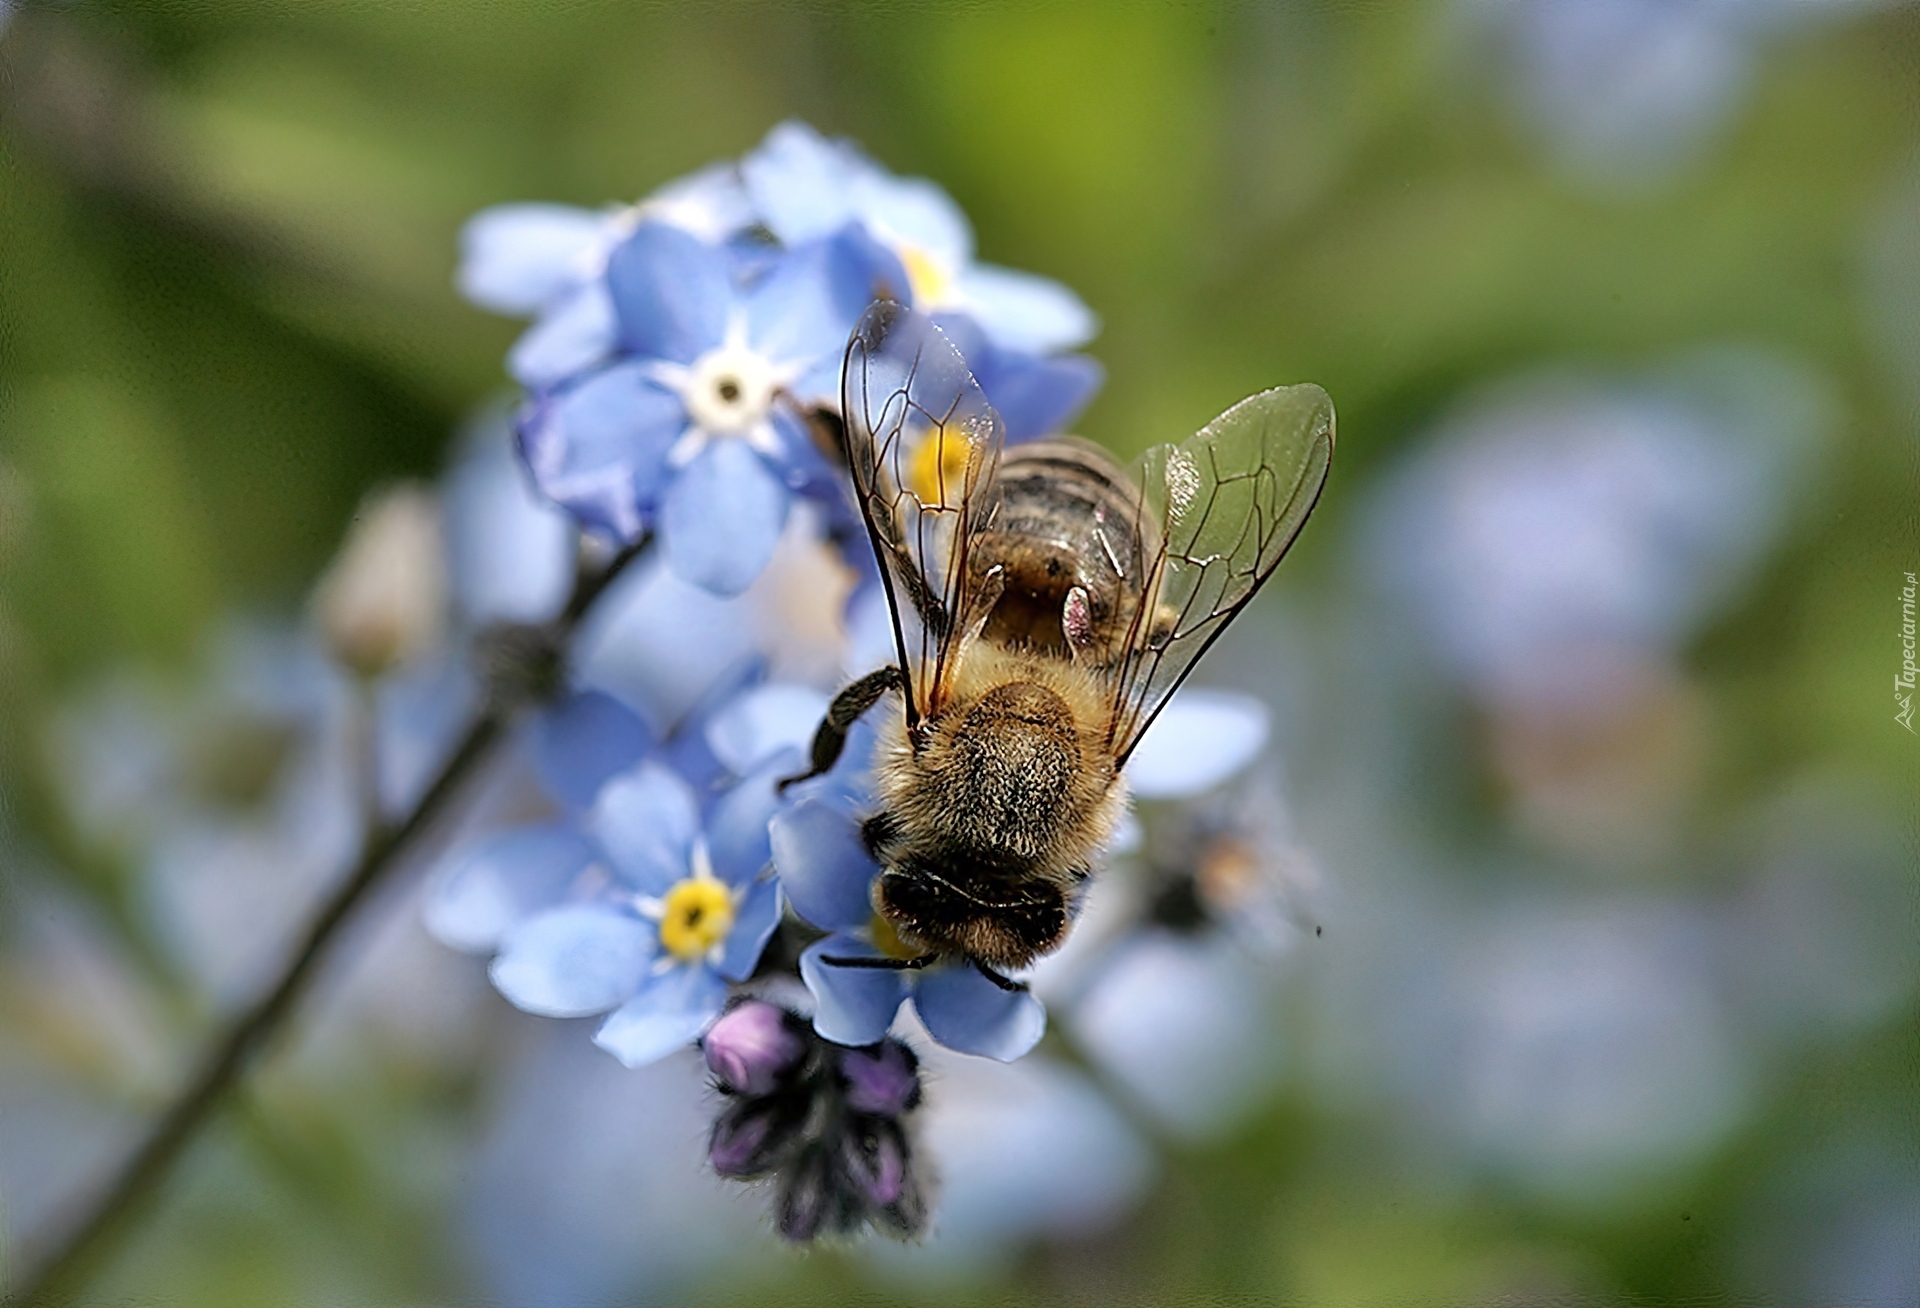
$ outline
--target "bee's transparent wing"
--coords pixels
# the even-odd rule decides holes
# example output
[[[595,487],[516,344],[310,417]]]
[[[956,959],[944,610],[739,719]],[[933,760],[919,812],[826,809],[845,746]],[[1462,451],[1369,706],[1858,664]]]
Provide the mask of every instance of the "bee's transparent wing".
[[[1115,693],[1110,731],[1116,756],[1122,763],[1191,668],[1280,562],[1313,509],[1327,477],[1335,440],[1332,402],[1319,386],[1303,384],[1265,391],[1234,405],[1185,442],[1151,448],[1131,469],[1140,500],[1143,587],[1144,601],[1134,615],[1123,655],[1114,673]]]
[[[872,303],[849,340],[842,380],[842,407],[853,490],[872,540],[889,603],[906,689],[909,725],[938,709],[956,664],[958,639],[975,620],[983,598],[968,568],[969,542],[991,512],[991,492],[1004,440],[1004,426],[957,349],[929,318],[892,301]]]

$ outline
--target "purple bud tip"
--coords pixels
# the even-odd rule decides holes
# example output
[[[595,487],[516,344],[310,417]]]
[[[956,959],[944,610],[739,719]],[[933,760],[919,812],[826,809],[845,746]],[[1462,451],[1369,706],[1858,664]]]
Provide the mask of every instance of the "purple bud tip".
[[[847,1083],[847,1102],[856,1111],[894,1117],[917,1103],[919,1087],[915,1063],[907,1048],[889,1039],[875,1049],[848,1049],[841,1054],[840,1066]]]
[[[804,1052],[803,1040],[787,1027],[782,1009],[760,1001],[746,1001],[725,1013],[702,1040],[708,1068],[730,1089],[743,1095],[758,1096],[772,1092],[781,1077],[797,1063]]]
[[[897,1201],[902,1193],[905,1177],[905,1163],[900,1149],[894,1140],[883,1135],[876,1143],[867,1169],[858,1175],[858,1183],[868,1199],[875,1205],[884,1207]]]
[[[723,1176],[745,1176],[757,1171],[758,1156],[771,1130],[771,1119],[763,1114],[735,1121],[724,1120],[717,1126],[709,1146],[709,1160],[715,1172]]]

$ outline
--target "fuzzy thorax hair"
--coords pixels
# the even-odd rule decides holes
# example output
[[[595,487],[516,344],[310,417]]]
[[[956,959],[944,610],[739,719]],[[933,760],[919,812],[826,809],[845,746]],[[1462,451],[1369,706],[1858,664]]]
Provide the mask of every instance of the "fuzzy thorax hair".
[[[901,717],[890,713],[881,744],[878,790],[887,811],[895,818],[903,853],[977,864],[981,871],[1006,876],[1037,876],[1066,886],[1086,876],[1098,851],[1108,842],[1125,807],[1125,787],[1116,770],[1108,738],[1112,691],[1095,676],[1067,660],[976,641],[970,643],[939,713],[922,721],[918,751],[911,749]]]

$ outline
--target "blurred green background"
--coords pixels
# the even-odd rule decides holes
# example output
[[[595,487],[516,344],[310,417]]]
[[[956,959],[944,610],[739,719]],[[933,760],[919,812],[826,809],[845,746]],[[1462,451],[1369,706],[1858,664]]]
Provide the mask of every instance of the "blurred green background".
[[[1498,4],[683,5],[588,3],[33,4],[13,8],[0,42],[0,783],[9,863],[61,879],[169,995],[123,862],[75,839],[45,762],[44,726],[62,697],[131,659],[184,675],[222,613],[296,613],[364,489],[399,475],[432,476],[465,416],[507,388],[500,360],[519,327],[462,302],[451,287],[459,224],[481,206],[531,198],[598,207],[750,147],[782,117],[855,138],[895,172],[937,178],[973,217],[983,258],[1062,279],[1099,312],[1109,383],[1079,428],[1125,451],[1186,433],[1234,397],[1280,381],[1317,380],[1336,397],[1342,443],[1328,496],[1286,570],[1286,603],[1311,616],[1350,602],[1346,554],[1369,487],[1479,383],[1548,363],[1632,373],[1703,342],[1753,342],[1794,356],[1831,390],[1834,418],[1816,480],[1751,584],[1683,653],[1713,727],[1687,825],[1701,836],[1640,880],[1685,887],[1736,880],[1741,817],[1815,773],[1893,823],[1891,913],[1915,937],[1917,741],[1891,722],[1901,576],[1919,566],[1920,334],[1920,11],[1846,4],[1739,39],[1743,70],[1683,158],[1638,175],[1572,163],[1514,94]],[[1920,1183],[1920,1012],[1910,971],[1872,1013],[1765,1054],[1734,1125],[1643,1192],[1596,1208],[1553,1204],[1474,1168],[1435,1179],[1404,1099],[1345,1098],[1312,1051],[1339,1044],[1308,962],[1283,1040],[1290,1070],[1256,1112],[1223,1137],[1173,1146],[1150,1195],[1117,1229],[1044,1245],[956,1287],[880,1278],[844,1249],[715,1269],[710,1293],[754,1302],[1075,1301],[1358,1303],[1682,1302],[1729,1294],[1808,1302],[1831,1283],[1778,1250],[1856,1191],[1792,1178],[1823,1172],[1822,1140],[1853,1141],[1896,1178],[1869,1203],[1911,1246],[1876,1285],[1908,1286]],[[100,1292],[194,1304],[469,1302],[480,1296],[450,1238],[481,1076],[376,1048],[333,1058],[319,1079],[268,1073],[205,1146]],[[1420,746],[1450,788],[1447,864],[1463,877],[1509,814],[1473,712],[1461,709]],[[1312,691],[1315,730],[1289,744],[1288,771],[1311,804],[1321,745],[1341,737],[1346,690]],[[169,1082],[165,1056],[143,1079],[96,1068],[133,1121]],[[178,994],[161,1025],[188,1045],[200,1022]],[[1857,1271],[1885,1251],[1871,1242],[1831,1256]],[[0,1016],[32,1025],[11,979]]]

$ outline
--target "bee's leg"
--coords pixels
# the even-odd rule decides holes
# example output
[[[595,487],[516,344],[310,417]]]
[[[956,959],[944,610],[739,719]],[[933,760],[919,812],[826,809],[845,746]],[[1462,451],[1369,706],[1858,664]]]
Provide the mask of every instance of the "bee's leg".
[[[908,970],[922,970],[936,961],[938,956],[929,954],[907,959],[888,957],[858,956],[822,956],[820,961],[836,966],[903,971]]]
[[[886,693],[902,686],[903,678],[899,668],[889,665],[857,679],[836,695],[812,740],[810,771],[780,780],[777,789],[783,791],[790,785],[828,772],[838,759],[844,747],[847,734],[853,723]]]
[[[1023,981],[1017,981],[1009,978],[977,959],[970,959],[971,965],[986,978],[1004,991],[1015,993],[1029,991],[1029,985]]]

